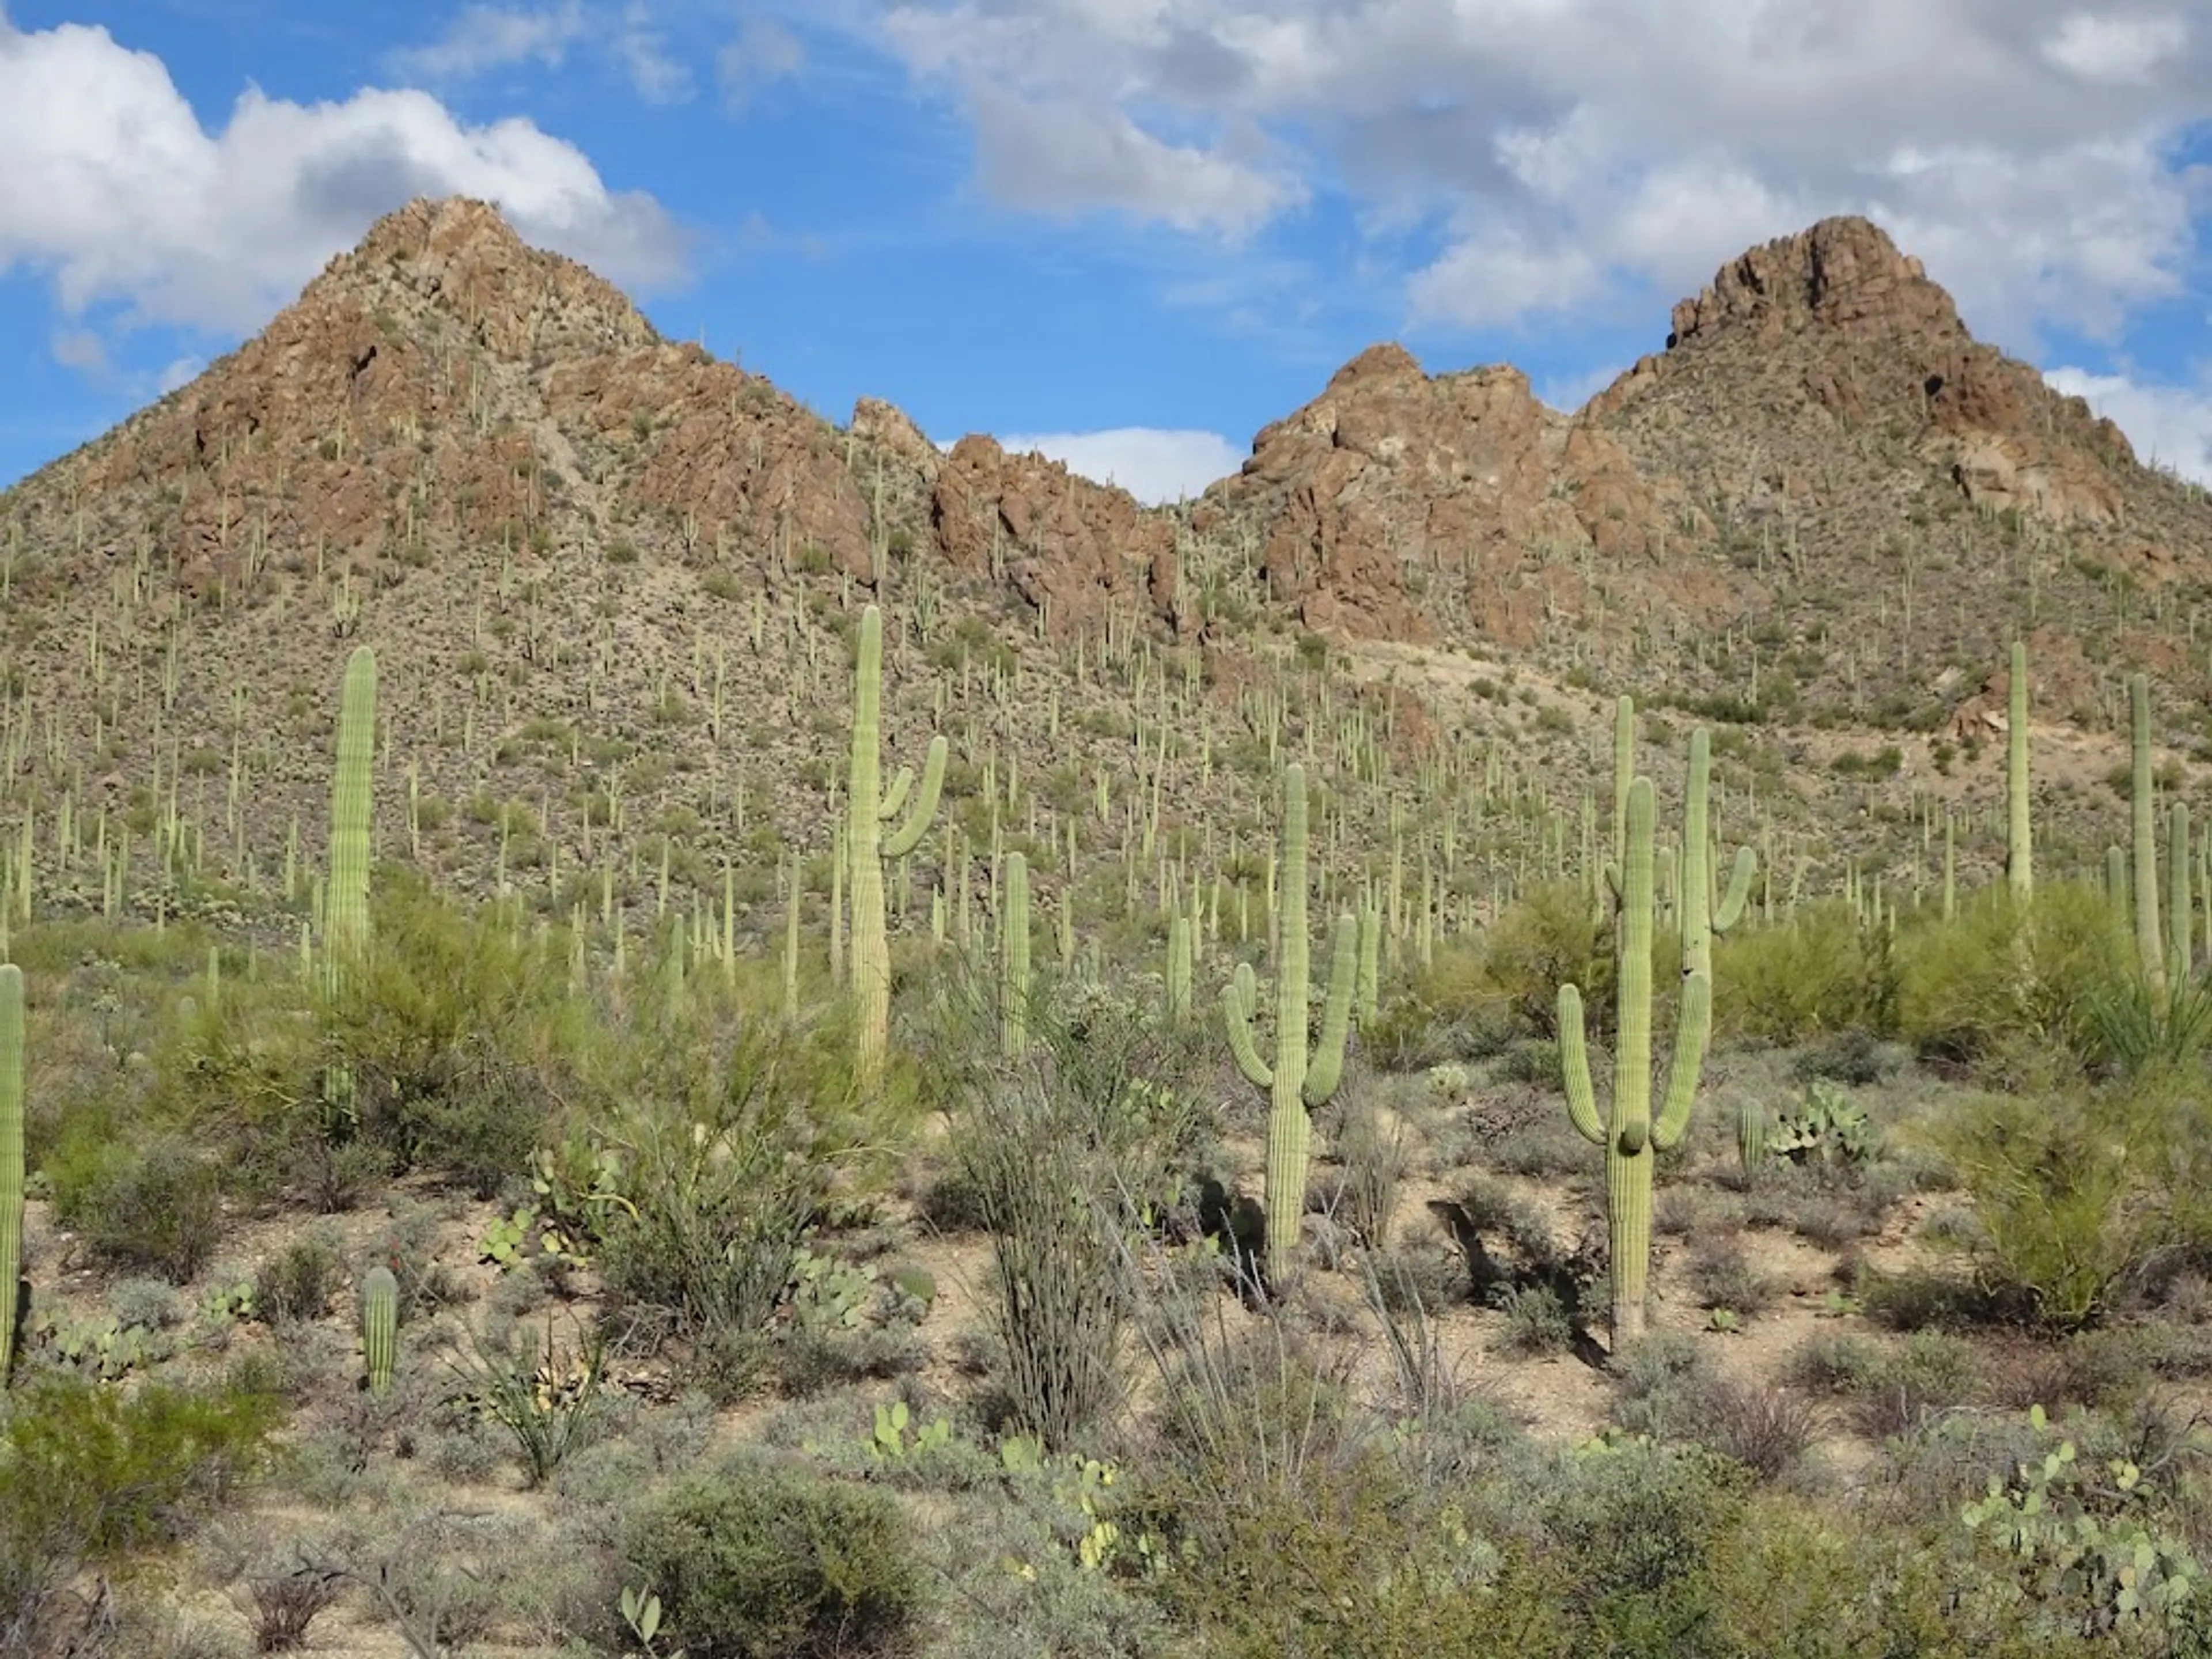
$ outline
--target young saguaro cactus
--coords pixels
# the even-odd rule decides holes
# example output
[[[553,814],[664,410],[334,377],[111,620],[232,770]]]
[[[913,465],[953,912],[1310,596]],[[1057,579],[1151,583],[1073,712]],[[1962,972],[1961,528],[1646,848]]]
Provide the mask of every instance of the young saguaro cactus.
[[[26,1198],[25,1142],[25,1090],[26,1004],[23,975],[19,966],[0,964],[0,1386],[4,1386],[9,1373],[21,1307],[22,1246]]]
[[[1583,1004],[1578,987],[1563,983],[1558,994],[1561,1057],[1571,1118],[1577,1130],[1606,1152],[1612,1334],[1615,1351],[1642,1336],[1645,1327],[1655,1152],[1677,1144],[1686,1127],[1711,1026],[1711,983],[1709,971],[1687,971],[1682,980],[1675,1042],[1660,1112],[1651,1111],[1651,1030],[1655,811],[1651,782],[1638,776],[1628,792],[1617,947],[1617,1024],[1614,1078],[1608,1115],[1601,1115],[1589,1065]]]
[[[850,923],[849,981],[857,1009],[856,1071],[864,1085],[880,1079],[888,1044],[890,971],[885,910],[884,860],[906,856],[917,846],[936,813],[945,767],[947,747],[944,736],[933,736],[929,745],[920,790],[904,821],[888,832],[883,827],[907,805],[915,782],[911,768],[902,768],[886,792],[881,783],[880,739],[882,620],[879,608],[871,604],[862,613],[855,676],[845,840]]]
[[[1233,1054],[1247,1081],[1271,1094],[1265,1191],[1267,1274],[1271,1282],[1281,1284],[1289,1277],[1300,1236],[1310,1152],[1310,1110],[1332,1098],[1341,1079],[1354,986],[1357,923],[1349,913],[1338,918],[1333,937],[1331,975],[1320,1042],[1309,1054],[1309,951],[1307,911],[1307,811],[1304,769],[1294,763],[1285,768],[1282,869],[1278,902],[1275,978],[1275,1060],[1271,1066],[1259,1054],[1250,1023],[1256,1006],[1256,985],[1249,964],[1243,964],[1222,994],[1224,1024]]]
[[[362,1279],[361,1314],[366,1376],[371,1395],[380,1399],[389,1393],[396,1370],[398,1291],[396,1278],[389,1267],[380,1265],[370,1269]]]

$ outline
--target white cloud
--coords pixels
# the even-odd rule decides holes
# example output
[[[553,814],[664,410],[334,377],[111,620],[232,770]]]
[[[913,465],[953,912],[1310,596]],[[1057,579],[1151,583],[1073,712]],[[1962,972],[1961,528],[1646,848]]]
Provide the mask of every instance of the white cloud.
[[[1199,495],[1207,484],[1239,471],[1248,452],[1222,435],[1210,431],[1127,428],[1079,433],[1010,434],[999,439],[1002,447],[1012,453],[1037,453],[1068,465],[1070,471],[1098,483],[1117,484],[1145,505],[1158,505]]]
[[[737,36],[717,51],[715,63],[716,78],[726,101],[733,108],[742,107],[760,89],[799,74],[807,63],[805,47],[797,35],[771,20],[755,18],[746,20]]]
[[[2182,50],[2188,31],[2179,18],[2169,15],[2108,16],[2079,11],[2066,17],[2040,48],[2047,61],[2087,80],[2137,84],[2147,80],[2161,60]]]
[[[693,95],[693,80],[688,66],[668,52],[665,35],[652,25],[649,10],[643,0],[630,0],[624,10],[615,47],[634,90],[647,102],[662,106],[684,101]]]
[[[2142,460],[2172,468],[2184,477],[2212,487],[2212,378],[2193,387],[2139,381],[2124,374],[2100,374],[2069,367],[2047,371],[2045,380],[2063,394],[2082,397],[2095,411],[2113,420],[2128,435]]]
[[[1602,298],[1694,290],[1726,257],[1829,213],[1863,212],[1893,228],[1956,295],[1977,331],[2028,349],[2039,323],[2105,328],[2130,307],[2172,293],[2192,254],[2192,179],[2172,161],[2177,136],[2212,117],[2212,27],[2199,0],[2092,8],[2076,0],[1881,0],[1790,6],[1727,0],[889,0],[836,9],[923,86],[951,95],[975,125],[979,180],[1007,204],[1046,212],[1104,206],[1182,229],[1249,235],[1323,192],[1343,198],[1365,237],[1422,238],[1403,301],[1418,319],[1477,327],[1517,321]]]
[[[556,8],[532,8],[471,4],[458,14],[443,35],[428,45],[398,50],[386,59],[396,71],[406,76],[435,82],[465,78],[532,59],[545,68],[558,68],[571,46],[586,32],[581,0],[564,0]]]
[[[49,344],[56,362],[86,374],[97,375],[108,374],[111,365],[105,343],[92,330],[67,328],[56,331]]]
[[[219,131],[205,131],[157,57],[122,48],[103,27],[68,25],[27,34],[0,25],[0,272],[22,264],[50,273],[64,311],[74,318],[97,303],[119,302],[125,325],[181,325],[234,333],[257,327],[336,253],[356,240],[374,218],[416,196],[463,193],[498,201],[520,234],[579,258],[617,280],[650,286],[682,274],[684,239],[650,196],[611,191],[580,150],[521,118],[466,126],[425,92],[363,89],[343,101],[300,105],[247,88]]]

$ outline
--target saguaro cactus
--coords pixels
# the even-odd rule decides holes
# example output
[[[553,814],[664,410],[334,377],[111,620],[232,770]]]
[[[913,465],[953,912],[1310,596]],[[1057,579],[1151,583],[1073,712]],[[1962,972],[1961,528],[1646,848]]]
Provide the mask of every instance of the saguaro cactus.
[[[362,645],[350,654],[343,679],[332,799],[329,874],[324,896],[326,969],[335,981],[356,963],[368,942],[369,929],[368,891],[371,839],[371,771],[374,755],[377,666],[372,648]]]
[[[920,789],[904,821],[888,833],[883,827],[905,807],[915,781],[911,768],[901,768],[887,792],[881,787],[880,720],[882,622],[879,608],[872,605],[863,611],[855,676],[845,840],[850,921],[850,985],[856,1007],[856,1071],[865,1085],[881,1076],[888,1041],[890,978],[883,861],[905,856],[917,846],[936,813],[948,748],[942,735],[931,738]]]
[[[1333,937],[1331,975],[1320,1043],[1309,1055],[1309,949],[1307,912],[1307,812],[1304,769],[1294,763],[1285,769],[1282,872],[1277,903],[1275,1060],[1271,1066],[1259,1054],[1251,1027],[1257,988],[1248,963],[1223,992],[1224,1025],[1238,1067],[1253,1086],[1270,1091],[1271,1110],[1267,1139],[1266,1209],[1266,1271],[1270,1280],[1279,1284],[1288,1277],[1300,1236],[1310,1150],[1310,1110],[1332,1098],[1340,1080],[1354,988],[1357,923],[1348,913],[1338,918]]]
[[[1609,1115],[1601,1116],[1589,1065],[1583,1004],[1577,987],[1565,983],[1558,994],[1561,1056],[1570,1114],[1576,1128],[1606,1153],[1609,1255],[1612,1287],[1611,1333],[1615,1349],[1642,1336],[1645,1326],[1655,1151],[1678,1144],[1689,1118],[1711,1025],[1712,982],[1706,970],[1686,971],[1682,981],[1675,1042],[1661,1111],[1651,1115],[1651,1012],[1654,882],[1653,835],[1655,811],[1650,781],[1638,776],[1628,791],[1625,849],[1620,881],[1615,1067]]]
[[[2008,695],[2008,884],[2011,896],[2017,903],[2026,903],[2033,896],[2032,824],[2030,809],[2027,718],[2028,697],[2027,656],[2024,642],[2015,641],[2011,648]]]
[[[2132,832],[2134,932],[2142,975],[2154,995],[2164,995],[2166,964],[2160,923],[2154,812],[2149,699],[2147,676],[2138,672],[2129,678],[2131,719],[2131,825]]]
[[[0,965],[0,1386],[7,1381],[21,1306],[22,1243],[26,1195],[25,1148],[24,1145],[26,1013],[24,981],[21,969],[14,964]]]
[[[1009,1060],[1020,1060],[1029,1049],[1029,1017],[1032,988],[1030,891],[1025,854],[1016,850],[1006,854],[1002,876],[1004,885],[1000,918],[1000,991],[1002,1053]]]
[[[398,1290],[396,1278],[389,1267],[380,1265],[370,1269],[362,1280],[361,1315],[366,1376],[371,1395],[380,1399],[389,1392],[396,1369]]]
[[[1691,735],[1683,845],[1681,890],[1682,970],[1686,975],[1699,972],[1711,978],[1712,939],[1730,931],[1740,919],[1747,904],[1756,856],[1749,846],[1738,849],[1726,894],[1717,893],[1709,825],[1710,732],[1699,726]]]

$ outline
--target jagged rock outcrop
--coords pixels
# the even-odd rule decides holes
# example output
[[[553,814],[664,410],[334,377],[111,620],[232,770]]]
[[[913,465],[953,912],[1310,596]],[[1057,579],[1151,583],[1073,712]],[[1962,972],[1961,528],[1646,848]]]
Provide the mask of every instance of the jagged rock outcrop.
[[[1545,408],[1518,369],[1499,366],[1430,377],[1401,345],[1371,346],[1336,373],[1318,398],[1260,433],[1240,476],[1212,487],[1193,518],[1203,532],[1232,516],[1256,523],[1255,556],[1275,599],[1295,605],[1306,626],[1320,630],[1426,643],[1466,627],[1503,643],[1528,644],[1553,611],[1580,601],[1593,569],[1649,558],[1662,543],[1666,507],[1618,445],[1597,428]]]
[[[1131,622],[1143,616],[1180,624],[1178,565],[1173,524],[1165,515],[1146,511],[1125,491],[1075,476],[1062,464],[1036,454],[1011,456],[992,438],[971,434],[955,445],[936,478],[930,498],[930,520],[937,548],[952,568],[970,574],[1002,572],[1027,601],[1042,609],[1053,632],[1097,629],[1109,609],[1117,607]]]

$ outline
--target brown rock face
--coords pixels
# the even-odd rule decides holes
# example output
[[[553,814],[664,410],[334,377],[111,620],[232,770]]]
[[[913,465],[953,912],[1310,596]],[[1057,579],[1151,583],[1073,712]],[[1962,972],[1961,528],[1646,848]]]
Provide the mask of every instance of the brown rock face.
[[[1024,599],[1043,610],[1052,632],[1097,629],[1110,609],[1131,619],[1147,614],[1182,626],[1174,528],[1168,518],[1143,510],[1126,492],[1072,475],[1064,465],[1039,455],[1010,456],[990,437],[970,434],[956,444],[936,478],[930,501],[931,523],[938,549],[953,568],[973,574],[1005,573]]]
[[[1920,261],[1900,252],[1885,232],[1863,217],[1847,216],[1823,220],[1808,229],[1748,251],[1722,268],[1708,289],[1674,307],[1669,348],[1717,328],[1747,326],[1765,335],[1818,325],[1846,337],[1886,338],[1902,334],[1963,337],[1964,329],[1948,293],[1926,277]]]
[[[1193,520],[1201,532],[1228,514],[1258,520],[1257,558],[1273,593],[1316,630],[1426,644],[1470,623],[1487,638],[1526,644],[1559,601],[1583,581],[1563,567],[1589,557],[1611,563],[1644,556],[1656,545],[1660,506],[1625,454],[1603,432],[1544,408],[1519,370],[1494,367],[1431,378],[1400,345],[1387,343],[1370,348],[1338,371],[1316,400],[1261,432],[1240,477],[1213,485]]]

